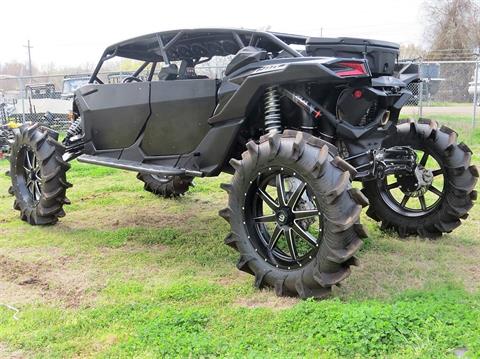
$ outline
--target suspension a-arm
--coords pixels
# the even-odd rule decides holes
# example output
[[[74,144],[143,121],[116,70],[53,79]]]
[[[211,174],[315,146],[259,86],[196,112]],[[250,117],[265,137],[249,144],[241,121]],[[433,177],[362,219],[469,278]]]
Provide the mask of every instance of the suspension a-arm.
[[[368,162],[355,167],[357,171],[356,180],[371,179],[375,178],[383,180],[387,175],[394,174],[410,174],[414,172],[417,161],[417,156],[415,152],[411,147],[405,146],[395,146],[397,147],[385,148],[381,148],[377,150],[371,150],[348,157],[344,158],[348,163],[363,156],[368,157]]]

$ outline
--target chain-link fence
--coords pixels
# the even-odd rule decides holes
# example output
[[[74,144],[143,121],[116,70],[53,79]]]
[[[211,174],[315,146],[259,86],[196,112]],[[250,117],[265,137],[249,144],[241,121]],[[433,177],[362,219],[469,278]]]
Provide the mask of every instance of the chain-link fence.
[[[0,123],[5,123],[11,121],[23,123],[24,122],[40,122],[53,128],[59,130],[65,129],[68,125],[67,114],[72,108],[73,91],[88,82],[88,75],[78,75],[47,75],[28,77],[0,76]]]
[[[480,106],[480,87],[479,58],[475,61],[440,61],[436,62],[420,61],[416,62],[420,73],[421,81],[409,84],[409,88],[413,95],[406,107],[402,111],[402,117],[423,117],[432,118],[450,126],[460,132],[471,133],[475,126],[479,110],[478,106],[474,106],[475,101]],[[72,100],[74,91],[88,82],[89,74],[78,74],[72,75],[60,74],[29,77],[0,76],[0,124],[10,121],[21,122],[41,122],[57,130],[64,131],[68,126],[67,114],[72,109]],[[219,79],[223,77],[226,64],[215,64],[218,66],[208,66],[200,65],[196,68],[197,74]],[[131,76],[133,72],[123,71],[101,73],[101,80],[105,83],[121,83],[126,77]],[[148,74],[140,74],[139,77],[143,76]]]
[[[479,72],[480,60],[472,61],[432,61],[418,62],[421,80],[420,82],[412,83],[408,86],[413,95],[408,104],[402,111],[403,117],[426,118],[434,119],[455,129],[463,135],[472,135],[479,117],[480,93]]]

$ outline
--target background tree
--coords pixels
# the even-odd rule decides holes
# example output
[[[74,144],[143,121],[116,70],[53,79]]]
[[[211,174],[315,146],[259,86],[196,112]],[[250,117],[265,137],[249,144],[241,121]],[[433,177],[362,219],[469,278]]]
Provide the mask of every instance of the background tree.
[[[429,44],[431,50],[457,49],[458,50],[472,50],[480,45],[480,0],[427,0],[424,4],[425,17],[426,21],[426,39]]]
[[[424,16],[426,23],[425,39],[429,48],[424,60],[439,61],[473,60],[475,51],[480,45],[480,0],[425,0],[424,5]],[[446,101],[466,101],[470,100],[467,90],[474,71],[474,66],[470,64],[442,64],[440,77],[445,78],[438,93],[438,97]]]
[[[400,47],[400,59],[411,60],[426,56],[425,55],[425,50],[422,48],[414,44],[402,44]]]
[[[0,63],[0,89],[5,90],[13,90],[18,88],[18,81],[15,79],[8,79],[9,76],[23,76],[29,74],[28,68],[25,64],[17,61],[10,61],[12,62]],[[32,66],[33,73],[38,73],[38,69],[34,66]]]

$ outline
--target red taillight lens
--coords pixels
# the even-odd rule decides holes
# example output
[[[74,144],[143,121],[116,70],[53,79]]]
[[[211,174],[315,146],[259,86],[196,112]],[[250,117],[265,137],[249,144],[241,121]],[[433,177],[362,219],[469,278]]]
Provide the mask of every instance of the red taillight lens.
[[[341,77],[360,76],[364,75],[368,75],[368,72],[364,63],[360,62],[342,62],[335,64],[336,68],[338,65],[339,69],[337,71],[336,69],[336,74]]]

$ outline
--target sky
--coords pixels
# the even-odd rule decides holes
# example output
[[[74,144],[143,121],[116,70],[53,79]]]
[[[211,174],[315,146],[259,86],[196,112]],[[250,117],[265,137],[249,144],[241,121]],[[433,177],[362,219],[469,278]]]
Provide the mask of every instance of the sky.
[[[115,42],[152,32],[184,28],[217,27],[264,29],[269,26],[270,30],[305,35],[330,37],[345,36],[372,38],[402,43],[422,44],[423,28],[420,15],[422,0],[331,0],[327,1],[287,0],[268,1],[254,0],[221,1],[149,0],[134,1],[70,0],[2,0],[0,22],[0,63],[15,60],[26,63],[28,50],[24,47],[29,39],[32,46],[31,52],[33,65],[43,67],[52,62],[59,66],[73,66],[96,63],[104,48]]]

